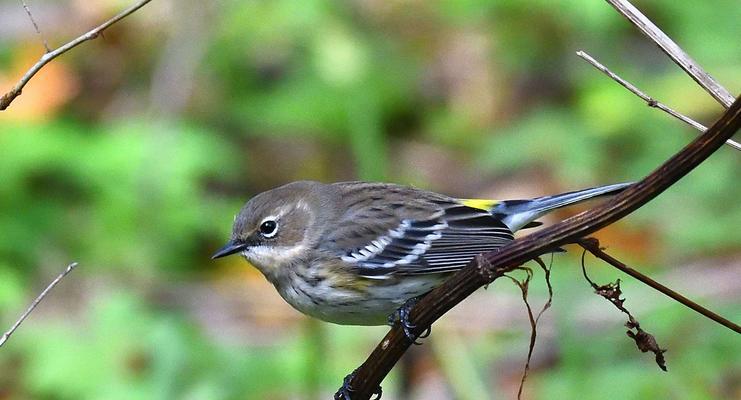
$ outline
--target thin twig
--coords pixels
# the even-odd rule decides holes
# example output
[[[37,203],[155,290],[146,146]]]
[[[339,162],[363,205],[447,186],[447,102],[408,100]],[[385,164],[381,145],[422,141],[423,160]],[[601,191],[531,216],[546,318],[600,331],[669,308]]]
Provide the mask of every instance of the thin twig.
[[[590,237],[585,239],[580,239],[577,243],[586,250],[607,263],[678,302],[686,306],[708,318],[738,333],[741,333],[741,326],[709,310],[690,300],[671,289],[655,281],[649,277],[630,267],[624,264],[603,251],[600,247],[598,240]]]
[[[45,49],[47,53],[51,52],[51,50],[48,45],[48,43],[46,39],[42,34],[30,10],[30,9],[26,3],[25,0],[21,0],[24,9],[32,23],[34,27],[37,34],[38,34],[42,41]]]
[[[77,267],[78,263],[74,262],[67,266],[67,268],[61,273],[38,295],[28,308],[8,331],[4,333],[0,340],[0,347],[2,347],[5,343],[24,321],[53,288],[68,274]]]
[[[545,275],[544,277],[548,291],[548,299],[535,317],[528,300],[528,294],[529,284],[533,276],[533,272],[530,268],[522,267],[520,268],[526,271],[526,278],[520,281],[507,274],[504,275],[511,280],[520,288],[522,296],[526,309],[531,329],[527,357],[520,383],[517,396],[518,400],[522,398],[525,383],[529,373],[532,356],[537,337],[537,325],[541,317],[548,308],[552,305],[553,293],[553,289],[550,280],[550,267],[546,265],[540,257],[533,259],[539,264]],[[551,264],[553,259],[551,257]]]
[[[55,58],[84,42],[94,39],[100,35],[101,33],[112,25],[136,11],[152,0],[142,0],[93,29],[69,42],[52,51],[45,53],[23,76],[13,89],[3,95],[0,99],[0,111],[6,109],[14,99],[20,95],[24,87],[37,72],[48,63]]]
[[[644,93],[634,85],[619,76],[584,51],[577,51],[576,55],[583,59],[628,90],[645,101],[649,106],[663,111],[689,125],[703,133],[707,128],[703,125],[684,115],[672,109]],[[726,144],[737,150],[741,150],[741,144],[729,138],[726,142]]]
[[[657,108],[688,124],[703,133],[707,128],[703,125],[695,121],[688,117],[683,115],[668,107],[647,95],[635,86],[622,78],[610,70],[587,53],[581,50],[576,52],[576,54],[609,77],[642,99],[651,107]]]
[[[645,35],[653,41],[678,65],[688,74],[705,90],[714,98],[727,109],[733,103],[735,99],[733,95],[713,78],[669,37],[627,0],[606,0],[607,2],[641,31]]]
[[[530,327],[530,338],[527,359],[523,371],[516,399],[521,400],[524,388],[524,384],[528,377],[532,355],[537,338],[537,323],[530,305],[528,299],[529,284],[533,276],[533,272],[530,268],[522,267],[518,269],[526,270],[526,277],[521,281],[507,274],[503,275],[517,285],[521,292],[522,299],[525,305]]]

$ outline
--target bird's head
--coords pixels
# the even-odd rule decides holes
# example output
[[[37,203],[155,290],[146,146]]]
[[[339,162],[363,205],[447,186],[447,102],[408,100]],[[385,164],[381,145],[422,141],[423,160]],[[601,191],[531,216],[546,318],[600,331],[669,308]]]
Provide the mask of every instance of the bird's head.
[[[231,238],[227,243],[212,256],[213,259],[224,257],[239,252],[252,264],[270,278],[279,269],[300,259],[312,244],[311,232],[321,206],[317,192],[319,182],[295,182],[290,184],[258,194],[246,203],[235,218]]]

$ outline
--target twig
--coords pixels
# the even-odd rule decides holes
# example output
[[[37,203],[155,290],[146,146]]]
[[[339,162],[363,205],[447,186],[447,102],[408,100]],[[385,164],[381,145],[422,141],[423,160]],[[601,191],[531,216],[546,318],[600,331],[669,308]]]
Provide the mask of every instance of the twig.
[[[530,327],[530,337],[528,354],[518,390],[517,397],[518,400],[522,399],[522,393],[524,388],[524,384],[527,378],[529,371],[532,353],[537,337],[537,330],[536,321],[531,307],[528,300],[529,284],[533,276],[533,273],[531,269],[524,267],[520,267],[519,269],[526,271],[526,277],[521,281],[514,277],[508,274],[503,275],[512,281],[520,289],[522,299],[525,305],[527,315]]]
[[[703,132],[708,128],[688,117],[681,114],[668,107],[647,95],[635,86],[614,73],[587,53],[581,50],[576,52],[576,54],[609,77],[642,99],[651,107],[657,108],[667,113],[693,127],[701,132]]]
[[[641,31],[645,35],[653,41],[678,65],[688,74],[705,90],[722,105],[727,109],[735,101],[734,96],[713,78],[669,37],[627,0],[606,0],[607,2]]]
[[[7,109],[13,100],[20,95],[24,87],[37,72],[52,60],[84,42],[97,38],[101,33],[112,25],[131,14],[152,0],[142,0],[93,29],[69,42],[52,51],[47,51],[23,76],[13,89],[0,97],[0,111]]]
[[[707,128],[703,125],[684,115],[672,109],[660,102],[647,95],[631,83],[623,79],[584,51],[577,51],[576,55],[583,59],[628,90],[645,101],[651,107],[659,109],[689,125],[703,133]],[[741,150],[741,144],[729,138],[726,142],[726,144],[737,150]]]
[[[48,54],[51,50],[48,45],[48,43],[44,36],[42,34],[30,10],[30,9],[26,3],[25,0],[21,0],[24,9],[32,23],[34,27],[37,34],[38,34],[42,41],[45,49]]]
[[[64,277],[77,267],[78,263],[74,262],[67,266],[67,268],[61,273],[38,295],[28,308],[8,331],[4,333],[0,340],[0,347],[2,347],[10,337],[18,328],[30,314],[46,296]]]
[[[671,289],[655,281],[649,277],[626,265],[606,253],[600,248],[598,240],[593,238],[585,238],[576,242],[587,251],[616,268],[682,304],[710,319],[738,333],[741,333],[741,326],[709,310],[690,300]]]
[[[544,263],[540,257],[533,259],[538,263],[543,270],[545,275],[545,280],[548,290],[548,299],[536,316],[533,313],[528,300],[528,293],[530,281],[532,280],[533,274],[532,269],[525,267],[518,267],[526,272],[526,277],[521,281],[509,275],[505,274],[504,276],[510,279],[518,286],[521,291],[522,299],[525,305],[531,331],[526,362],[522,374],[517,396],[518,400],[522,398],[525,383],[529,373],[532,356],[537,337],[537,325],[541,316],[552,305],[553,291],[550,279],[550,268]]]
[[[466,267],[457,272],[443,283],[421,299],[411,311],[408,322],[416,327],[411,332],[418,334],[425,330],[436,320],[483,285],[490,283],[523,263],[562,245],[573,242],[619,220],[642,206],[665,190],[701,163],[720,147],[741,128],[741,100],[737,100],[709,129],[643,179],[608,201],[594,208],[537,232],[514,240],[496,251],[478,256]],[[354,373],[348,383],[354,388],[354,399],[368,399],[384,378],[411,344],[397,323],[379,343],[366,360]]]

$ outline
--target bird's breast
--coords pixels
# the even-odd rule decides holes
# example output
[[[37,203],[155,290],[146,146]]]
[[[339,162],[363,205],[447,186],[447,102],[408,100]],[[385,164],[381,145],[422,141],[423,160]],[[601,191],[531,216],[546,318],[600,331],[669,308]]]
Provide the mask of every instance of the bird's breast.
[[[290,275],[273,283],[280,294],[287,302],[300,312],[325,321],[343,325],[382,325],[387,323],[387,317],[406,302],[410,298],[426,293],[441,282],[441,277],[436,275],[406,276],[391,276],[385,279],[371,279],[354,274],[348,265],[338,265],[339,260],[331,262],[325,260],[321,262],[316,261],[294,266]]]

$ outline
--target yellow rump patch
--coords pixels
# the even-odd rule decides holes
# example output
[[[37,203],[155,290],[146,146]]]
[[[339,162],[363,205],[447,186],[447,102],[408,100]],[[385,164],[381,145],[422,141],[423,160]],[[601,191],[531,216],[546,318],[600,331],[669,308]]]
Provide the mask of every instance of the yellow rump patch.
[[[462,204],[468,207],[474,208],[486,211],[490,211],[499,201],[495,200],[479,199],[458,199]]]

